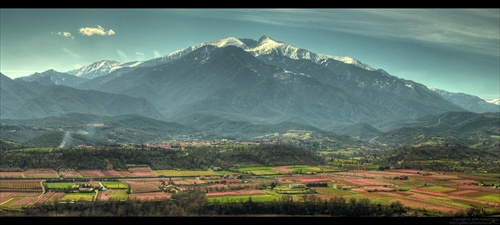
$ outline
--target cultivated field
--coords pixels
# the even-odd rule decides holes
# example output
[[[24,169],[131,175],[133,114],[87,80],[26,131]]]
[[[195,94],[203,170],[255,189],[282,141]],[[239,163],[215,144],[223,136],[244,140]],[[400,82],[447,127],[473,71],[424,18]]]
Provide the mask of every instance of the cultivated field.
[[[152,170],[148,167],[129,167],[127,172],[110,170],[105,171],[95,170],[59,170],[59,176],[66,178],[95,178],[91,181],[55,182],[47,182],[43,179],[20,178],[20,174],[30,177],[54,177],[58,173],[48,169],[41,169],[18,172],[2,172],[4,176],[0,180],[0,208],[12,208],[59,201],[104,201],[169,199],[173,193],[171,188],[175,187],[179,190],[196,189],[204,189],[209,201],[229,202],[234,201],[245,201],[250,198],[254,201],[273,201],[285,196],[291,196],[293,200],[301,201],[305,195],[313,194],[320,199],[328,200],[336,196],[357,199],[368,198],[372,203],[389,204],[398,201],[409,207],[447,214],[457,213],[468,209],[472,205],[484,208],[488,212],[500,213],[500,193],[499,184],[500,174],[467,174],[459,173],[411,170],[396,170],[376,171],[358,170],[339,172],[321,172],[319,167],[295,166],[282,166],[280,167],[258,167],[240,168],[238,173],[206,171]],[[69,192],[63,190],[82,183],[102,188],[89,193]],[[122,176],[129,173],[131,176],[126,177]],[[8,179],[14,176],[18,179]],[[113,180],[98,180],[110,178]]]

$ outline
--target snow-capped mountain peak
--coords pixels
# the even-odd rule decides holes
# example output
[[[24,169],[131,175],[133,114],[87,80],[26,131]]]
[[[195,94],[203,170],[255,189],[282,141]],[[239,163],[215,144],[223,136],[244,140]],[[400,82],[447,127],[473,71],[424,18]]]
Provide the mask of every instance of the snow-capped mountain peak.
[[[360,61],[350,57],[340,56],[332,56],[314,53],[310,51],[292,46],[283,42],[277,41],[268,36],[264,35],[257,40],[259,41],[251,40],[247,42],[244,39],[232,37],[225,38],[209,42],[205,42],[198,45],[193,46],[176,51],[159,58],[154,59],[146,62],[141,66],[153,66],[168,62],[179,58],[188,53],[206,45],[210,45],[218,47],[235,46],[240,48],[252,54],[257,57],[269,55],[277,53],[292,59],[303,59],[310,60],[318,64],[323,64],[326,60],[331,59],[372,71],[375,69],[364,63],[360,62]],[[251,46],[245,43],[250,43]]]
[[[44,85],[50,85],[54,84],[59,85],[64,85],[73,87],[84,82],[88,80],[87,78],[74,76],[70,74],[66,73],[62,73],[54,70],[55,69],[50,69],[40,73],[35,73],[27,76],[16,78],[21,80],[28,81],[36,81]]]
[[[229,46],[230,45],[238,47],[244,49],[248,48],[247,47],[240,39],[232,37],[227,38],[221,39],[211,42],[206,43],[212,45],[219,47]]]
[[[276,50],[282,48],[286,46],[286,44],[281,42],[276,41],[267,36],[262,36],[259,40],[257,46],[249,51],[252,51],[258,55],[268,53],[273,50],[276,49]],[[298,49],[293,49],[296,50]]]
[[[135,67],[140,65],[144,62],[138,61],[128,62],[123,64],[119,62],[111,60],[101,60],[86,66],[73,70],[66,72],[66,73],[74,75],[80,77],[92,79],[98,77],[106,75],[118,69],[126,67]]]
[[[282,42],[276,41],[269,37],[265,35],[260,38],[256,47],[255,48],[247,49],[246,50],[253,53],[256,56],[270,54],[276,51],[292,59],[305,59],[310,60],[318,64],[322,64],[324,62],[328,59],[331,59],[343,62],[347,64],[351,64],[364,69],[372,71],[376,70],[370,66],[355,59],[350,57],[340,56],[333,56],[321,54],[317,54],[310,51],[292,46]]]
[[[111,69],[119,65],[120,63],[116,61],[110,60],[101,60],[86,66],[84,66],[78,69],[72,70],[65,72],[79,77],[91,78],[94,78],[109,73]]]
[[[102,60],[81,68],[65,72],[73,75],[91,79],[97,77],[103,76],[121,68],[146,67],[150,67],[163,64],[179,58],[201,47],[209,45],[218,47],[235,46],[240,48],[250,53],[256,57],[272,57],[273,54],[278,54],[296,60],[304,59],[309,60],[317,64],[326,66],[325,62],[331,59],[356,66],[365,70],[374,71],[375,69],[364,63],[350,57],[340,56],[333,56],[314,53],[304,49],[298,48],[283,42],[277,41],[268,36],[263,35],[258,41],[233,37],[225,38],[209,42],[206,42],[175,51],[161,57],[152,59],[147,61],[138,61],[122,63],[110,60]]]

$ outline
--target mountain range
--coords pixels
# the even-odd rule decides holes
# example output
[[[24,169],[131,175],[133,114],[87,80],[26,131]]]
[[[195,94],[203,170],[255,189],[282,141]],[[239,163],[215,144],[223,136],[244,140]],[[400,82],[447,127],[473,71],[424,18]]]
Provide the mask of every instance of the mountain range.
[[[451,112],[496,113],[500,111],[500,106],[471,95],[430,88],[421,83],[396,77],[381,69],[376,69],[353,58],[318,54],[263,36],[258,40],[230,37],[185,48],[152,60],[120,63],[112,60],[102,60],[75,70],[60,73],[52,69],[12,80],[1,73],[1,93],[0,118],[22,120],[58,117],[71,113],[91,114],[100,117],[114,117],[134,114],[139,116],[173,123],[208,132],[230,134],[237,126],[250,127],[254,130],[276,128],[277,123],[289,128],[300,127],[332,131],[363,138],[373,137],[380,134],[391,122],[408,121],[430,115],[440,115]]]
[[[496,112],[500,111],[500,102],[498,99],[494,99],[486,101],[476,96],[463,93],[455,93],[435,88],[430,88],[430,90],[434,91],[440,95],[447,100],[455,104],[459,105],[465,109],[469,111],[478,113],[491,112]]]

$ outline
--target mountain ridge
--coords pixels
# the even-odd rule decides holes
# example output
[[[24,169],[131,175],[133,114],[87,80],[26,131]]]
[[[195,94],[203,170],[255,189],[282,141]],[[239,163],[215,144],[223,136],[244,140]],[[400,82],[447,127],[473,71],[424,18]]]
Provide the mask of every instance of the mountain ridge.
[[[423,84],[392,75],[381,69],[376,69],[353,58],[318,54],[273,39],[265,35],[257,40],[231,37],[203,43],[176,51],[147,61],[120,62],[109,60],[102,60],[80,68],[63,73],[51,70],[39,74],[52,73],[57,75],[38,75],[30,77],[45,77],[36,81],[44,84],[44,91],[36,90],[23,100],[26,106],[9,106],[9,117],[17,113],[19,119],[26,115],[30,106],[37,117],[55,116],[73,112],[93,113],[105,116],[116,116],[121,109],[126,115],[135,113],[167,121],[176,121],[194,115],[214,115],[229,119],[213,130],[224,130],[225,123],[231,126],[240,122],[270,124],[296,123],[296,126],[308,126],[368,138],[379,133],[381,124],[391,121],[413,120],[426,115],[437,115],[448,112],[469,112],[465,108],[448,100]],[[70,97],[65,100],[55,92],[62,89],[54,80],[62,74],[88,80],[78,84],[58,83],[73,88],[61,92]],[[119,102],[112,107],[108,104],[95,103],[107,98]],[[24,87],[38,88],[25,77],[22,83]],[[197,127],[209,128],[210,122],[207,116],[205,122]],[[63,109],[72,103],[77,110],[69,111]],[[87,100],[81,96],[96,96],[100,95]],[[130,107],[126,108],[127,102],[133,102]],[[51,110],[42,105],[52,105]],[[93,106],[95,111],[86,111]],[[44,104],[35,104],[41,100]]]
[[[439,94],[449,101],[461,106],[465,109],[474,112],[478,113],[493,112],[500,112],[500,101],[496,101],[494,100],[491,102],[482,99],[476,96],[463,93],[459,93],[451,92],[436,88],[428,88],[431,90]]]

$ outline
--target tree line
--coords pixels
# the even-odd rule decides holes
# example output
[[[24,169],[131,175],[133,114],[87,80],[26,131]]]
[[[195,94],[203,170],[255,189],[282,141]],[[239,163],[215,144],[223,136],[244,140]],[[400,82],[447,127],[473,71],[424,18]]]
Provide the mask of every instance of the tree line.
[[[398,201],[385,205],[378,203],[373,203],[367,198],[356,199],[337,196],[326,199],[322,199],[315,195],[305,194],[298,201],[288,195],[283,196],[279,199],[269,202],[252,201],[251,197],[245,200],[231,202],[207,201],[206,193],[198,189],[191,189],[180,193],[173,194],[170,199],[147,201],[128,200],[124,201],[106,201],[65,203],[61,202],[24,207],[16,212],[1,211],[0,216],[47,217],[60,216],[79,217],[154,217],[177,216],[254,216],[262,215],[281,216],[320,216],[343,217],[425,217],[442,216],[423,210],[413,210],[403,205]],[[483,208],[474,206],[466,210],[447,216],[474,217],[487,216]]]
[[[89,202],[61,203],[37,205],[23,208],[16,216],[93,216],[119,217],[128,216],[139,217],[162,216],[213,216],[236,215],[267,215],[322,216],[349,217],[360,217],[383,216],[395,217],[408,215],[409,209],[405,207],[399,202],[391,203],[390,205],[372,204],[370,200],[365,198],[357,200],[355,198],[347,199],[340,197],[334,197],[327,200],[321,199],[314,195],[304,195],[301,201],[295,200],[290,196],[283,196],[281,199],[270,202],[258,202],[252,201],[251,196],[247,201],[229,202],[208,202],[205,193],[200,190],[194,189],[171,195],[171,199],[152,201],[135,201],[131,200],[123,201],[105,201]]]

